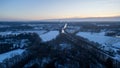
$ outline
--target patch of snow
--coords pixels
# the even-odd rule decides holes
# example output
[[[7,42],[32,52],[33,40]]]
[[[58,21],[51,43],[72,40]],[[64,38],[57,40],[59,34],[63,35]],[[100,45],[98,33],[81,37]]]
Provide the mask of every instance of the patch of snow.
[[[113,58],[120,60],[120,56],[117,52],[120,48],[120,38],[110,37],[102,35],[105,33],[96,34],[98,33],[83,32],[79,32],[78,34],[77,32],[77,35],[85,38],[89,40],[90,41],[96,42],[102,45],[100,46],[103,48],[100,48],[106,51],[109,51],[114,52],[115,56],[114,54],[115,57]]]
[[[17,49],[17,50],[10,51],[6,53],[0,54],[0,62],[1,62],[6,59],[9,58],[13,57],[13,56],[18,54],[18,55],[22,54],[25,50],[21,49]]]
[[[46,57],[42,59],[42,63],[48,63],[50,60],[50,58],[48,57]]]
[[[28,31],[20,31],[20,33],[38,33],[36,34],[40,35],[44,33],[48,31],[44,30],[30,30]]]
[[[43,27],[34,27],[34,29],[43,29]]]
[[[63,43],[63,44],[58,45],[61,47],[61,50],[67,49],[71,49],[71,45],[69,44],[68,44]]]
[[[48,31],[50,32],[40,35],[41,38],[44,42],[49,41],[55,38],[56,38],[56,37],[59,33],[59,31]]]
[[[120,48],[120,42],[116,42],[118,43],[114,43],[112,46],[119,48]]]
[[[120,38],[120,36],[116,36],[116,38]]]
[[[11,31],[6,31],[8,32],[0,32],[0,35],[8,35],[12,33]]]
[[[8,25],[0,25],[0,28],[11,27]]]
[[[96,26],[111,26],[108,24],[99,24]]]
[[[21,40],[20,44],[20,48],[22,48],[26,46],[27,46],[28,40],[29,39],[24,39],[22,40]]]
[[[12,31],[0,32],[0,35],[7,35],[12,34],[13,35],[17,35],[21,33],[38,33],[36,34],[40,35],[47,32],[46,30],[29,30],[25,31],[13,31],[15,32]]]
[[[120,61],[120,55],[116,54],[115,57],[112,58],[116,59]]]
[[[66,31],[70,33],[74,33],[76,31],[73,29],[67,29]]]
[[[82,36],[82,37],[86,38],[91,41],[98,42],[99,44],[103,44],[110,38],[106,37],[105,37],[101,35],[97,35],[96,33],[94,34],[95,33],[85,32],[81,32],[77,33],[78,36]]]
[[[95,33],[85,32],[81,32],[77,33],[78,36],[82,36],[82,37],[86,38],[91,41],[96,42],[104,46],[112,46],[119,47],[120,49],[120,45],[119,42],[120,44],[120,39],[118,38],[111,37],[105,36],[104,37],[104,33],[98,33],[100,34]],[[115,44],[116,44],[116,45],[115,46]]]

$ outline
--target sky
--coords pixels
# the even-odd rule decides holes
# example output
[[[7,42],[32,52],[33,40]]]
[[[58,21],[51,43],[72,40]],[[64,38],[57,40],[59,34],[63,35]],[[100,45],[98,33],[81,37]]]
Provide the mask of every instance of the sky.
[[[119,9],[120,4],[120,0],[0,0],[0,20],[34,20],[51,19],[68,18],[78,18],[95,17],[107,17],[120,16],[120,7]]]

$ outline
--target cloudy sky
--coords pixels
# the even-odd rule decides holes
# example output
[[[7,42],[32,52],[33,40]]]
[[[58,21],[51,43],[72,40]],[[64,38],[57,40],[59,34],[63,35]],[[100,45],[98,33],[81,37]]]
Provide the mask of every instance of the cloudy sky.
[[[0,20],[33,20],[50,19],[67,18],[78,18],[95,17],[105,17],[120,16],[120,7],[119,9],[120,4],[120,0],[0,0]]]

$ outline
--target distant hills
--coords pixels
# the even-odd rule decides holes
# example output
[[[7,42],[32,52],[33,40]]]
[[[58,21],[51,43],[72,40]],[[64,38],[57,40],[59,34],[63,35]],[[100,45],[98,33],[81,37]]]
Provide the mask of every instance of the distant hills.
[[[94,21],[99,21],[97,22],[102,21],[120,21],[120,16],[117,16],[113,17],[95,17],[81,18],[67,18],[55,19],[51,19],[37,20],[32,20],[18,19],[12,19],[4,18],[0,18],[0,21],[9,21],[7,22],[12,21],[25,21],[23,22],[30,21],[35,21],[40,22],[38,21],[47,22],[76,22],[89,21],[87,22]]]
[[[52,19],[42,20],[45,21],[62,21],[60,22],[64,21],[68,21],[66,22],[73,21],[120,21],[120,16],[115,16],[117,17],[94,17],[82,18],[69,18],[57,19]]]

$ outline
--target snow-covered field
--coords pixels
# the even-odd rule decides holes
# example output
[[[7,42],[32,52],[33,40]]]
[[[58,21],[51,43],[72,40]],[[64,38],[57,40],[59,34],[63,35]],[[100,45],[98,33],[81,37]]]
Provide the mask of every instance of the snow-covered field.
[[[104,46],[112,46],[118,48],[120,48],[120,43],[119,45],[120,41],[120,38],[111,37],[105,36],[104,37],[104,33],[96,33],[84,32],[80,32],[76,34],[79,36],[83,36],[82,37],[86,38],[91,41],[96,42]]]
[[[49,41],[55,38],[56,38],[57,35],[59,35],[59,31],[50,31],[46,33],[41,35],[40,36],[43,41],[44,42]]]
[[[14,32],[12,31],[0,32],[0,35],[7,35],[11,34],[16,35],[22,33],[36,33],[40,35],[46,33],[48,31],[44,30],[28,30],[26,31],[18,31]]]
[[[86,32],[81,32],[77,33],[77,35],[87,39],[90,41],[91,41],[101,44],[101,49],[105,50],[106,51],[111,51],[111,50],[115,52],[115,57],[113,58],[118,59],[120,60],[120,55],[118,54],[117,53],[118,50],[120,50],[120,38],[112,37],[104,36],[104,32],[100,33],[96,33]]]
[[[14,55],[19,55],[23,53],[25,50],[23,49],[19,49],[11,51],[10,51],[6,53],[0,54],[0,62],[1,62],[6,59],[9,58],[16,56]]]
[[[49,41],[55,38],[59,33],[59,31],[53,31],[39,30],[32,30],[34,31],[30,30],[28,31],[18,31],[14,32],[10,31],[6,32],[0,32],[0,35],[7,35],[11,34],[16,35],[22,33],[36,33],[41,37],[44,42],[47,41]]]

